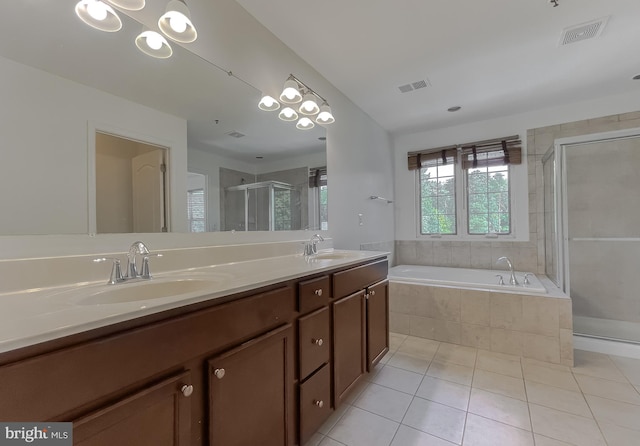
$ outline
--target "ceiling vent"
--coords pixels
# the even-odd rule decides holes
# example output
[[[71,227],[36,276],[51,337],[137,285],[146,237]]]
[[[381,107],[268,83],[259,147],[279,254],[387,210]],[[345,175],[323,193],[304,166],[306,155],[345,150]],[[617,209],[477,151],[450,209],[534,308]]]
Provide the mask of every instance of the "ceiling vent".
[[[422,80],[410,83],[410,84],[403,85],[398,87],[401,93],[405,93],[420,89],[425,88],[432,85],[428,79],[426,80]]]
[[[607,23],[609,17],[604,17],[592,21],[564,29],[561,36],[560,42],[560,46],[566,45],[577,42],[593,38],[599,37]]]
[[[231,131],[231,132],[226,133],[226,135],[236,138],[240,138],[245,136],[245,135],[239,132],[235,131]]]

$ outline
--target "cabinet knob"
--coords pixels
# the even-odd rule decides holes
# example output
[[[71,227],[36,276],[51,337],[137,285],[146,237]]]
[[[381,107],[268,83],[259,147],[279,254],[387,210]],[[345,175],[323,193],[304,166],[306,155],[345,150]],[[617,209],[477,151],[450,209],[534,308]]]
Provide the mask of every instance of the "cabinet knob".
[[[322,408],[324,404],[322,400],[314,400],[314,405],[315,405],[320,408]]]
[[[221,369],[215,369],[214,374],[218,379],[222,379],[225,375],[225,373],[226,373],[224,368],[219,368]]]
[[[321,338],[317,339],[312,339],[312,343],[318,346],[322,346],[323,344],[323,339]]]
[[[375,290],[371,290],[370,293],[371,296],[375,296],[376,292],[375,294]]]
[[[322,296],[323,292],[323,290],[321,289],[317,289],[316,288],[315,293],[318,296]]]
[[[183,385],[181,389],[182,394],[186,397],[188,397],[192,395],[194,389],[193,386],[194,385]]]

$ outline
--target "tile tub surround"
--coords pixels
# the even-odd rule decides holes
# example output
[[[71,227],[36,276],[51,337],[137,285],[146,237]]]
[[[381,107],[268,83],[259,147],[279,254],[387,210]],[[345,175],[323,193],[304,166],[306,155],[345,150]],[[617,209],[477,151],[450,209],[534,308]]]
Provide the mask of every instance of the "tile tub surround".
[[[538,360],[549,363],[573,366],[573,347],[572,312],[570,299],[562,295],[550,295],[540,296],[402,283],[391,281],[390,286],[390,330],[393,332]]]

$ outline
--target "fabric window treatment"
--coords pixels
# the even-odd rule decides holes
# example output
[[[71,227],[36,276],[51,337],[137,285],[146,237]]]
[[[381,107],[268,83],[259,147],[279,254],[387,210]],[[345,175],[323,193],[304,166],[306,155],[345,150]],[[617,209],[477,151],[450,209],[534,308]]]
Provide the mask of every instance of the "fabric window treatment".
[[[460,166],[466,170],[477,167],[483,167],[499,165],[513,165],[522,163],[522,145],[518,135],[489,140],[468,143],[452,146],[409,152],[408,155],[408,170],[415,170],[425,166],[430,161],[440,159],[448,161],[451,157],[456,163],[459,151],[462,165]],[[479,157],[480,154],[486,154]]]

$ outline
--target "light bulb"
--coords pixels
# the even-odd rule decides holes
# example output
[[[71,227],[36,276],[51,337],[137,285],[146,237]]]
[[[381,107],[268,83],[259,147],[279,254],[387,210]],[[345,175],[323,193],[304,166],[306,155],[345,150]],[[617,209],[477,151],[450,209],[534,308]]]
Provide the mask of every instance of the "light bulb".
[[[314,94],[308,93],[303,96],[302,103],[299,109],[300,113],[307,115],[313,115],[318,113],[319,109]]]
[[[282,120],[287,121],[293,121],[297,119],[298,115],[295,110],[289,107],[284,107],[279,114],[279,118]]]
[[[92,18],[99,21],[102,21],[106,19],[108,14],[107,7],[102,1],[97,0],[95,1],[91,1],[87,6],[87,11]]]
[[[308,117],[304,117],[300,119],[296,125],[297,129],[305,130],[313,128],[315,125]]]
[[[185,16],[181,14],[172,14],[169,18],[169,25],[174,31],[178,33],[182,33],[186,31],[187,27],[187,20]]]
[[[147,44],[151,49],[155,50],[159,50],[162,46],[163,42],[162,41],[162,37],[158,34],[154,32],[151,32],[147,34],[146,39]]]

